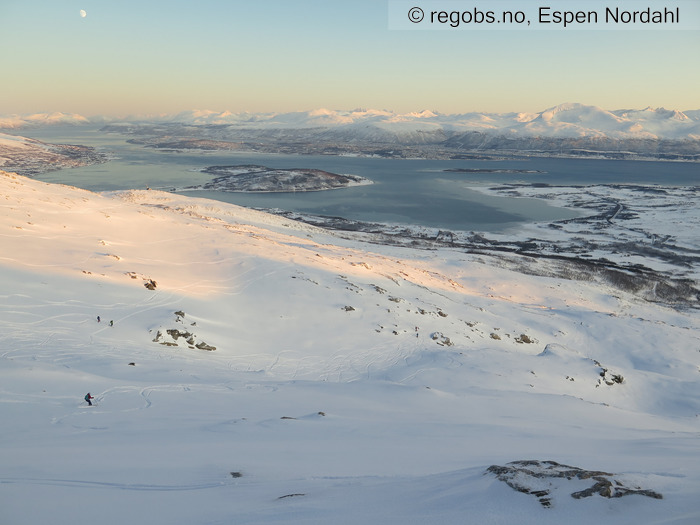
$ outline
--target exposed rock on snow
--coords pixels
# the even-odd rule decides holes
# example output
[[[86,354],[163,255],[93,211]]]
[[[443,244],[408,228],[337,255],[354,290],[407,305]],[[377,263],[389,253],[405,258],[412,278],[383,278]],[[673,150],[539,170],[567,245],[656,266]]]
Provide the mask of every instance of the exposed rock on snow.
[[[152,341],[165,346],[179,347],[182,340],[188,349],[198,349],[208,351],[213,351],[217,348],[202,341],[197,342],[196,335],[190,331],[178,328],[169,328],[165,329],[158,329],[155,336]],[[174,322],[184,324],[185,313],[182,311],[175,311],[176,318]],[[191,326],[196,326],[196,323],[191,323]]]
[[[144,287],[150,290],[155,290],[157,287],[157,282],[149,277],[141,275],[136,272],[127,272],[124,274],[128,276],[132,279],[142,279],[144,283]]]
[[[640,495],[658,499],[664,498],[661,494],[652,490],[639,487],[629,487],[624,480],[617,475],[601,471],[592,471],[560,464],[553,461],[524,460],[511,462],[504,466],[492,465],[487,470],[516,491],[536,496],[543,507],[552,507],[554,494],[561,492],[568,492],[574,499],[579,499],[597,495],[608,498],[617,498],[629,495]],[[588,488],[580,490],[580,485],[577,480],[589,480],[594,483]]]
[[[540,366],[547,370],[548,374],[563,377],[572,382],[578,380],[588,385],[593,385],[597,388],[603,385],[611,386],[624,384],[625,380],[622,374],[613,372],[609,368],[605,367],[596,359],[585,356],[574,350],[555,343],[550,343],[537,356],[542,362]]]
[[[430,335],[431,339],[435,341],[438,345],[443,346],[453,346],[453,344],[449,337],[446,336],[440,332],[435,332]]]
[[[515,342],[522,344],[532,344],[538,342],[526,334],[522,334],[515,338]]]

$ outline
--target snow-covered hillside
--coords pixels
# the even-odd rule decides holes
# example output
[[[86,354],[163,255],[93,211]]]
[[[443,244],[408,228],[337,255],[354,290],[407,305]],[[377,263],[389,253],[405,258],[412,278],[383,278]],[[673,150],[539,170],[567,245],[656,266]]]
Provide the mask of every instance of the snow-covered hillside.
[[[79,145],[51,144],[25,137],[0,133],[0,167],[6,170],[27,175],[31,175],[42,172],[70,167],[75,167],[102,162],[106,161],[106,156],[98,152],[93,148]]]
[[[0,353],[0,522],[15,525],[43,523],[168,524],[243,523],[352,523],[687,524],[700,522],[700,323],[696,309],[675,310],[596,283],[530,275],[499,267],[489,255],[372,245],[282,218],[222,203],[152,191],[97,194],[0,172],[0,331],[4,345]],[[98,406],[88,407],[82,397],[90,391]]]

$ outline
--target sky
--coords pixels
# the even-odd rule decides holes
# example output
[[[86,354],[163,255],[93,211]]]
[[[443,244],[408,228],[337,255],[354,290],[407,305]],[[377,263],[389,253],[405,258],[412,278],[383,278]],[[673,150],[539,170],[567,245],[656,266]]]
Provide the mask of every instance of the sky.
[[[577,102],[609,109],[656,107],[684,110],[700,109],[700,71],[694,57],[700,56],[700,31],[488,30],[390,30],[388,0],[164,0],[0,0],[0,115],[54,112],[117,116],[175,113],[193,109],[240,112],[288,112],[322,108],[348,110],[360,107],[405,112],[428,110],[444,113],[538,111],[565,102]],[[544,0],[520,0],[519,5],[535,9]],[[477,0],[471,3],[487,7],[490,0]],[[429,4],[430,0],[416,0],[415,4]]]

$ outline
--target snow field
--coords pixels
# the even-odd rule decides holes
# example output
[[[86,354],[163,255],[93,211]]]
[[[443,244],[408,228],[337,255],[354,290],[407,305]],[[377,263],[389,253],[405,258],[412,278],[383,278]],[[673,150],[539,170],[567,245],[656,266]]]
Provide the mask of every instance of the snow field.
[[[149,191],[99,195],[4,174],[0,179],[0,330],[3,340],[0,362],[0,458],[0,513],[3,523],[243,523],[572,523],[695,523],[700,518],[698,438],[700,342],[697,312],[672,310],[596,284],[520,274],[488,264],[488,258],[446,250],[419,251],[337,239],[327,232],[237,207]],[[665,495],[661,501],[643,497],[573,499],[567,494],[588,486],[583,482],[543,481],[552,491],[553,507],[545,510],[532,495],[519,493],[484,472],[488,466],[521,459],[541,459],[614,472]],[[87,407],[81,398],[90,391],[98,406]],[[192,336],[166,337],[167,330],[189,332]],[[193,347],[202,341],[217,348],[211,352]]]

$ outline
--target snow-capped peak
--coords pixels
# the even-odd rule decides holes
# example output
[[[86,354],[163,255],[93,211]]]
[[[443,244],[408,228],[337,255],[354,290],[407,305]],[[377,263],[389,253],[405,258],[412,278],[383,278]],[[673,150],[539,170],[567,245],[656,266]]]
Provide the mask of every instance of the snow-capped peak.
[[[54,125],[62,124],[79,125],[89,123],[89,119],[79,114],[69,114],[58,112],[51,113],[38,113],[26,115],[14,115],[0,116],[0,129],[13,129],[27,127],[32,127]]]

